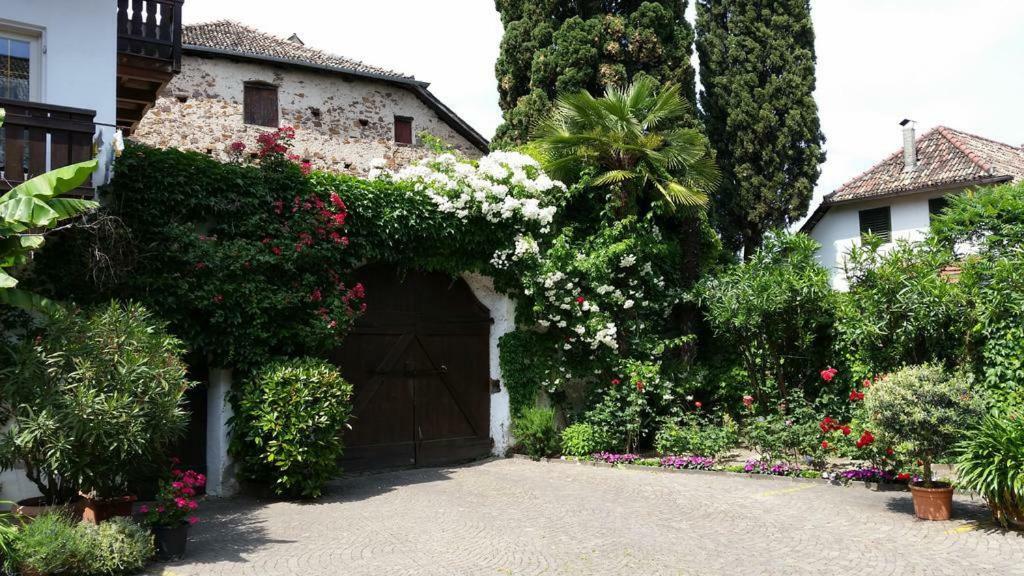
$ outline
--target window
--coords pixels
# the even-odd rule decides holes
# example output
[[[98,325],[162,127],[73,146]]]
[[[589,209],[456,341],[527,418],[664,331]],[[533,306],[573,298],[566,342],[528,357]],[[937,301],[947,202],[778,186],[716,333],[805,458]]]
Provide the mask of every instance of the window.
[[[247,82],[244,86],[244,123],[249,124],[277,128],[279,124],[278,109],[278,86],[261,82]]]
[[[871,233],[883,239],[887,242],[891,240],[891,216],[890,207],[886,206],[885,207],[863,210],[859,211],[859,222],[861,234]]]
[[[33,68],[37,65],[37,59],[32,57],[35,51],[34,41],[29,38],[0,31],[0,98],[4,98],[16,100],[28,100],[32,98],[34,87],[31,81]]]
[[[396,116],[395,119],[395,142],[401,144],[405,144],[409,145],[413,144],[412,119],[413,118]]]
[[[935,198],[928,199],[928,208],[930,220],[939,215],[945,210],[948,205],[948,199],[945,197],[939,197]]]

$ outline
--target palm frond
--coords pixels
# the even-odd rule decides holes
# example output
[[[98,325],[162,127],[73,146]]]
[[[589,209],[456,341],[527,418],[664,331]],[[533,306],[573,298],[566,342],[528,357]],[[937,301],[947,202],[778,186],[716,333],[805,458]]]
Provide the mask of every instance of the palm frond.
[[[628,170],[609,170],[595,177],[591,182],[592,185],[597,186],[604,186],[623,182],[634,179],[638,177],[638,173]]]

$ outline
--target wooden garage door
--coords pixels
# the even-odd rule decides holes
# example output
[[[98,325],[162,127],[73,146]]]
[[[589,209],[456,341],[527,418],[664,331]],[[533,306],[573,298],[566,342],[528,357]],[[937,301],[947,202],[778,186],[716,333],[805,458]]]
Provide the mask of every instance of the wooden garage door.
[[[489,433],[490,392],[488,343],[491,320],[487,308],[480,304],[464,281],[443,274],[414,272],[401,273],[389,266],[375,265],[361,269],[356,277],[367,289],[367,308],[335,357],[345,375],[354,385],[354,411],[350,429],[345,432],[346,450],[343,467],[352,470],[415,465],[428,466],[468,460],[488,454],[491,448]]]

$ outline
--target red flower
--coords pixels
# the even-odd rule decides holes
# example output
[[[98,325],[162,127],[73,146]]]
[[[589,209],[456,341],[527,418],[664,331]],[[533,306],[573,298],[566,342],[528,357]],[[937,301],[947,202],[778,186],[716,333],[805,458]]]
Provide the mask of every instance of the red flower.
[[[871,445],[875,441],[874,437],[870,431],[865,430],[860,438],[857,442],[856,445],[858,449]]]
[[[822,379],[827,382],[831,381],[837,374],[838,370],[831,367],[831,366],[824,370],[820,374]]]
[[[219,294],[212,296],[212,302],[217,303],[217,304],[222,303],[224,299],[223,295]]]
[[[581,304],[585,302],[585,298],[582,296],[578,296],[576,299],[577,304]]]
[[[644,383],[643,382],[638,380],[637,382],[636,380],[636,389],[639,391],[643,391],[645,387]]]
[[[819,423],[819,427],[824,434],[834,429],[835,423],[830,417],[826,417]]]
[[[893,456],[894,454],[894,450],[891,448],[887,448],[886,450],[886,454],[889,456]]]
[[[698,401],[694,403],[695,407],[699,409],[700,408],[702,408],[702,402]]]
[[[752,406],[754,403],[754,398],[750,395],[744,395],[742,399],[744,405],[748,407]]]
[[[821,445],[822,448],[827,450],[829,448],[829,444],[827,441],[823,441],[822,440]]]
[[[908,481],[911,479],[911,475],[908,473],[898,473],[897,475],[897,479],[901,481]]]
[[[849,395],[849,399],[851,402],[864,400],[865,394],[856,390],[852,390]]]
[[[618,378],[614,378],[610,381],[613,386],[617,386],[620,384],[620,380]]]
[[[234,141],[230,146],[231,150],[237,153],[239,153],[245,150],[246,146],[243,142],[239,141]]]
[[[840,429],[842,433],[845,437],[850,435],[852,431],[849,425],[843,425]]]
[[[282,252],[281,248],[276,246],[271,248],[272,253],[277,256],[281,256]]]

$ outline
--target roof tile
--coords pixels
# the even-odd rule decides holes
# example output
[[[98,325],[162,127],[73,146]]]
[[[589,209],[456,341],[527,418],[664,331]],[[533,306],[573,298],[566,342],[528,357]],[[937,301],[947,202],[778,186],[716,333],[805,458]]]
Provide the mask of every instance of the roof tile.
[[[392,78],[396,80],[414,80],[414,77],[319,50],[260,31],[231,20],[221,20],[212,22],[183,26],[183,45],[203,47],[250,55],[274,58],[320,66],[352,70],[361,73],[378,75]]]
[[[826,197],[825,201],[831,204],[848,201],[874,198],[953,184],[969,184],[1001,176],[1008,176],[1015,180],[1024,179],[1024,150],[975,135],[945,127],[941,125],[919,137],[916,141],[918,160],[917,169],[905,171],[902,150],[896,152],[872,168],[851,180]]]

